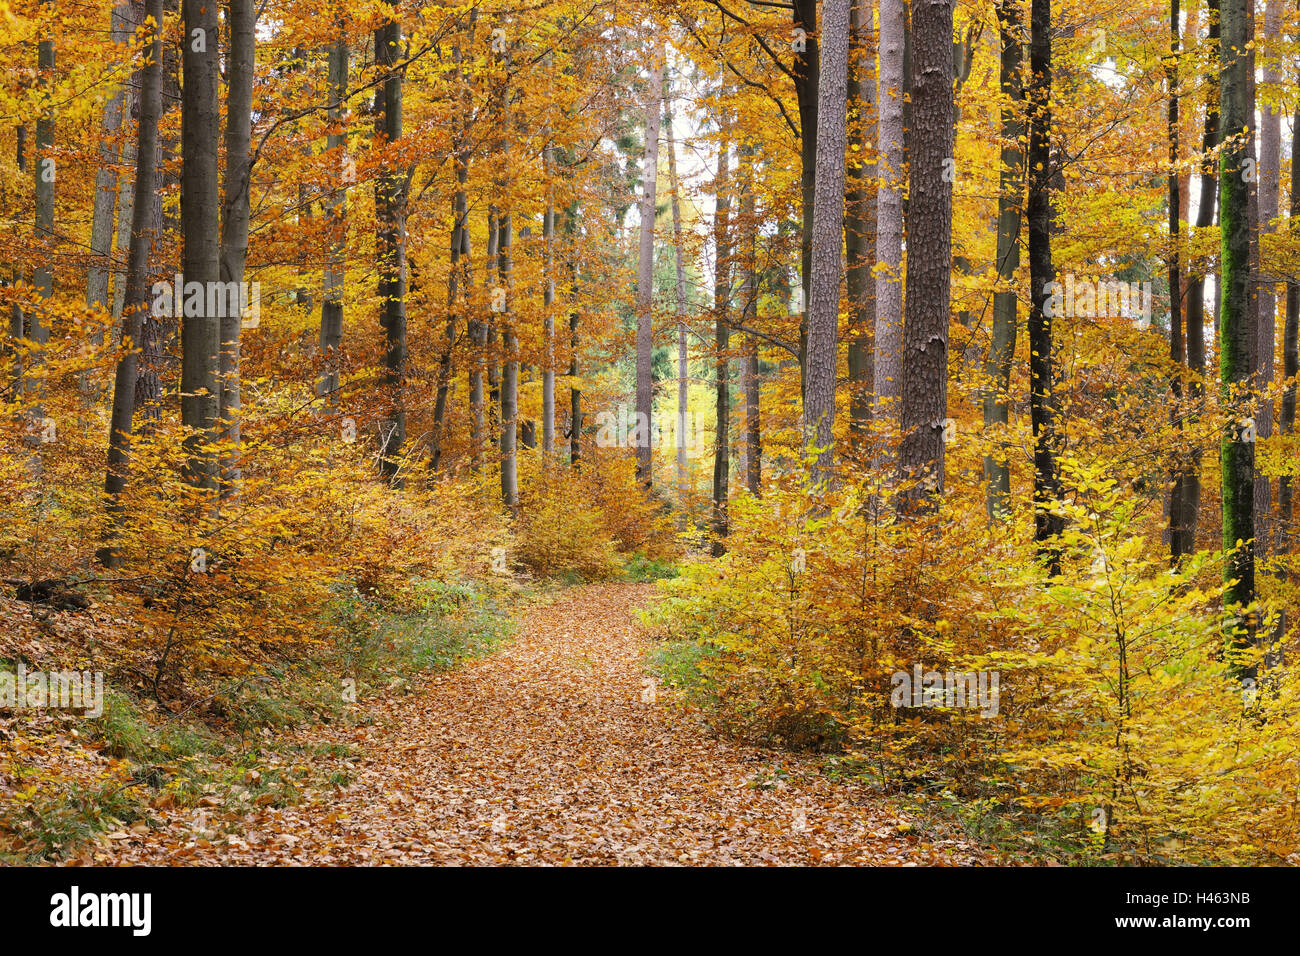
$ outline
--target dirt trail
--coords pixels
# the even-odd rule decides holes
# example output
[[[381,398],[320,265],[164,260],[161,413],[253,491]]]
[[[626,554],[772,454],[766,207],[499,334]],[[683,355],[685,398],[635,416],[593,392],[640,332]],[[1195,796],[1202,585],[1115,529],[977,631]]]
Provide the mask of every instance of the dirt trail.
[[[651,596],[645,585],[596,585],[566,590],[551,605],[531,607],[518,635],[482,660],[433,678],[408,695],[394,695],[368,705],[377,719],[368,727],[312,729],[313,742],[346,744],[357,756],[349,762],[350,785],[311,792],[299,806],[267,808],[223,821],[220,809],[166,811],[161,829],[119,835],[100,863],[344,864],[385,863],[440,864],[965,864],[980,861],[981,852],[967,844],[899,826],[899,817],[856,788],[796,772],[771,785],[774,760],[789,769],[806,766],[787,757],[715,740],[673,710],[644,702],[644,654],[651,641],[637,627],[632,610]]]

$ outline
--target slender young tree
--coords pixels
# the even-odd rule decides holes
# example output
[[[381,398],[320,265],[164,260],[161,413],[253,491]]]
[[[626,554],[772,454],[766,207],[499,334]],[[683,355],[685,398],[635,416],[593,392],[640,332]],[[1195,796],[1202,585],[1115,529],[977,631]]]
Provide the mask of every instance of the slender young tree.
[[[954,0],[913,0],[913,57],[910,207],[907,222],[906,318],[904,327],[899,460],[900,475],[906,482],[902,496],[913,505],[935,505],[944,488],[945,470],[944,439],[947,415],[947,353],[951,265],[952,182],[956,172],[953,154],[953,90],[954,70],[952,37]]]
[[[812,279],[808,313],[808,332],[804,408],[805,454],[815,455],[812,471],[813,484],[821,485],[830,479],[833,461],[833,428],[835,416],[835,390],[844,207],[849,20],[849,0],[826,0],[823,6],[821,41],[821,71],[818,90],[817,163],[814,206]]]

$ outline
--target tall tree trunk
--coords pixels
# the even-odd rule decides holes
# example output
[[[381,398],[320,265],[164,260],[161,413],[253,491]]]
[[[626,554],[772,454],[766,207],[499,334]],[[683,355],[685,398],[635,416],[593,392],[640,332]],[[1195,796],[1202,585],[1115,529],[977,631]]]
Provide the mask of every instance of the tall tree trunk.
[[[41,111],[35,123],[34,156],[35,213],[34,218],[34,235],[42,256],[33,271],[33,285],[42,302],[48,301],[53,293],[54,226],[57,162],[53,154],[55,123],[55,45],[52,33],[38,41],[38,79],[42,93]],[[31,355],[32,366],[44,364],[44,349],[50,338],[49,317],[43,304],[32,309],[26,324],[26,338],[36,349]],[[45,389],[44,378],[40,376],[22,378],[23,391],[34,399],[27,411],[33,432],[43,427]],[[30,462],[38,472],[42,465],[39,456],[34,455]],[[44,0],[53,9],[55,0]]]
[[[814,213],[818,150],[817,146],[820,67],[819,37],[826,31],[818,29],[817,0],[791,0],[793,24],[797,32],[792,71],[799,113],[801,174],[800,192],[801,208],[801,265],[799,302],[800,326],[799,356],[801,383],[801,397],[807,390],[808,311],[812,292]]]
[[[880,0],[878,123],[878,170],[876,255],[879,264],[875,279],[876,319],[874,341],[874,379],[876,398],[881,412],[897,421],[897,404],[902,384],[903,290],[902,276],[904,139],[903,112],[905,83],[903,69],[903,51],[906,17],[904,0]]]
[[[739,229],[743,238],[740,319],[739,326],[752,329],[755,325],[758,293],[757,238],[758,226],[756,214],[753,167],[757,150],[747,142],[738,149],[738,169],[740,177]],[[751,333],[746,336],[742,378],[745,404],[744,437],[742,466],[748,491],[755,496],[761,495],[762,456],[758,338]]]
[[[549,468],[554,452],[555,426],[555,327],[553,310],[555,297],[554,258],[555,223],[556,215],[552,182],[555,162],[554,148],[548,143],[544,152],[544,162],[546,182],[546,195],[543,226],[544,257],[543,266],[543,333],[544,364],[542,380],[543,389],[542,440],[544,466]]]
[[[1219,0],[1207,0],[1208,42],[1212,59],[1207,75],[1207,87],[1199,178],[1200,182],[1196,226],[1198,233],[1213,226],[1218,193],[1217,171],[1214,153],[1218,138],[1219,81],[1216,67],[1220,34]],[[1188,391],[1193,408],[1199,406],[1204,396],[1204,378],[1206,370],[1205,339],[1205,266],[1189,264],[1186,303],[1186,362],[1190,380]],[[1191,554],[1195,549],[1200,506],[1202,450],[1194,446],[1190,451],[1175,488],[1181,521],[1175,532],[1171,545],[1177,555]]]
[[[913,117],[909,216],[907,222],[906,318],[904,328],[899,460],[899,472],[904,481],[903,498],[916,505],[936,506],[945,481],[944,431],[947,414],[947,350],[950,302],[952,198],[954,64],[952,38],[954,0],[913,0]]]
[[[1276,296],[1274,276],[1262,268],[1260,261],[1261,236],[1275,232],[1274,222],[1279,212],[1281,147],[1281,114],[1266,102],[1260,111],[1259,121],[1255,232],[1255,246],[1252,259],[1253,283],[1258,311],[1257,354],[1258,387],[1263,391],[1272,387],[1275,378]],[[1266,556],[1273,551],[1273,530],[1271,485],[1269,476],[1258,470],[1255,477],[1256,555]],[[1273,437],[1275,405],[1272,398],[1262,398],[1255,415],[1257,439],[1265,442]],[[1280,0],[1266,0],[1263,36],[1280,37],[1282,33],[1282,13]],[[1263,60],[1262,81],[1270,87],[1278,84],[1281,78],[1276,59],[1271,57]],[[1255,99],[1251,96],[1252,120]],[[1252,78],[1254,52],[1252,48]]]
[[[684,496],[687,486],[687,458],[686,432],[688,404],[688,351],[686,318],[687,312],[687,291],[680,203],[680,198],[672,115],[672,96],[666,79],[665,84],[664,127],[668,155],[667,162],[670,185],[674,251],[677,334],[677,367],[676,475],[679,494]]]
[[[499,219],[498,267],[501,286],[506,292],[505,308],[500,317],[504,352],[501,381],[501,419],[500,450],[502,458],[501,469],[501,482],[503,503],[513,514],[518,512],[518,473],[517,469],[519,345],[512,315],[510,297],[513,285],[512,272],[512,214],[507,211]]]
[[[144,200],[157,192],[158,127],[161,111],[162,42],[163,0],[147,0],[146,11],[154,26],[141,75],[136,143],[137,163],[134,176],[134,194],[142,200],[133,204],[125,288],[125,304],[123,314],[122,343],[127,349],[118,363],[115,376],[105,483],[106,508],[109,515],[109,528],[105,543],[97,555],[105,567],[117,567],[119,557],[115,544],[122,517],[121,496],[128,478],[130,447],[136,401],[136,383],[142,313],[148,309],[149,270],[152,247],[158,224],[151,214],[151,203]]]
[[[459,87],[458,96],[460,107],[452,117],[452,152],[456,184],[453,196],[453,222],[450,239],[450,262],[448,276],[448,311],[443,351],[440,358],[432,430],[432,447],[429,467],[436,472],[440,464],[445,440],[445,424],[456,330],[462,316],[467,317],[470,287],[472,279],[467,191],[469,156],[468,131],[467,127],[471,104],[468,71],[459,38],[453,46],[453,62]],[[476,8],[469,15],[467,43],[472,46],[477,16]]]
[[[1245,139],[1251,123],[1248,89],[1249,58],[1247,48],[1251,7],[1245,0],[1221,0],[1221,67],[1220,120],[1223,145],[1220,152],[1221,300],[1220,335],[1220,385],[1222,402],[1230,417],[1221,440],[1223,548],[1233,552],[1224,564],[1225,606],[1241,611],[1255,599],[1254,445],[1242,420],[1249,417],[1250,401],[1247,392],[1252,382],[1251,337],[1257,318],[1250,312],[1249,279],[1250,259],[1249,184],[1245,177],[1249,149]],[[1233,640],[1243,639],[1236,627],[1244,622],[1235,622]]]
[[[1182,370],[1186,363],[1182,306],[1180,243],[1181,181],[1177,170],[1180,159],[1179,132],[1178,60],[1180,53],[1180,23],[1179,0],[1170,0],[1170,54],[1166,62],[1168,159],[1167,188],[1169,243],[1167,266],[1170,306],[1170,360],[1174,369],[1170,382],[1173,399],[1171,414],[1175,428],[1182,430],[1184,375]],[[1181,548],[1186,542],[1186,494],[1182,483],[1186,468],[1179,464],[1174,469],[1170,482],[1168,535],[1172,562],[1176,564],[1182,556]]]
[[[233,494],[241,478],[239,462],[241,435],[240,335],[242,324],[243,286],[248,247],[250,208],[250,165],[252,98],[255,72],[256,12],[254,0],[227,0],[230,40],[228,75],[224,201],[220,250],[220,276],[227,289],[236,288],[235,304],[220,317],[221,348],[220,359],[220,411],[223,448],[221,455],[221,485],[223,494]]]
[[[876,199],[870,188],[876,176],[876,163],[869,160],[875,136],[874,71],[872,63],[875,52],[871,0],[853,0],[851,11],[851,46],[848,87],[849,109],[848,134],[851,148],[847,169],[848,183],[845,218],[846,286],[849,308],[850,435],[855,457],[863,458],[874,392],[874,364],[872,344],[875,330],[876,310],[874,268],[876,252]]]
[[[569,374],[570,382],[570,466],[577,470],[581,456],[581,441],[582,419],[580,373],[579,336],[580,314],[578,310],[579,278],[579,264],[576,250],[578,205],[573,202],[566,213],[566,233],[569,239],[570,271],[570,312],[569,316],[570,358]]]
[[[1295,431],[1297,396],[1296,378],[1300,371],[1300,282],[1293,273],[1287,283],[1286,298],[1286,313],[1283,338],[1283,377],[1288,382],[1281,401],[1280,429],[1284,435],[1293,435]],[[1290,553],[1295,549],[1292,524],[1294,487],[1291,477],[1284,476],[1279,479],[1278,508],[1279,521],[1278,536],[1278,551]],[[1300,238],[1300,162],[1297,161],[1293,147],[1291,168],[1290,201],[1288,229],[1293,239]],[[1292,130],[1300,130],[1300,106],[1296,107]]]
[[[729,532],[730,416],[729,337],[729,314],[731,302],[730,193],[729,173],[731,124],[729,115],[725,110],[721,122],[715,197],[714,236],[715,244],[714,306],[715,318],[715,415],[714,469],[712,488],[712,520],[713,528],[711,555],[718,557],[726,553],[726,538]]]
[[[317,394],[333,407],[337,404],[340,384],[340,357],[343,335],[343,297],[345,278],[347,219],[347,188],[350,183],[346,132],[342,127],[346,113],[345,104],[350,59],[345,20],[341,15],[336,15],[337,37],[328,50],[328,93],[330,105],[328,113],[331,129],[327,139],[327,150],[337,155],[340,183],[327,194],[323,204],[329,227],[330,244],[323,274],[322,302],[319,340],[324,370],[317,386]]]
[[[379,275],[378,290],[381,303],[381,325],[385,331],[386,345],[384,385],[389,391],[390,410],[383,426],[380,456],[381,473],[393,484],[400,485],[401,451],[405,441],[406,419],[403,396],[407,352],[405,307],[407,276],[406,251],[406,195],[405,176],[394,156],[376,182],[376,210],[378,222],[377,251]],[[375,30],[376,64],[387,72],[376,94],[376,133],[386,147],[402,138],[403,70],[397,66],[401,51],[401,25],[393,18]]]
[[[1024,135],[1024,92],[1021,77],[1023,59],[1021,7],[1018,0],[999,0],[997,9],[1000,46],[999,86],[1003,97],[1000,105],[1001,139],[996,251],[998,283],[1007,287],[1013,283],[1020,264],[1020,240],[1025,179],[1021,141]],[[987,507],[990,520],[1009,515],[1010,469],[1004,432],[1009,423],[1009,394],[1017,331],[1018,296],[1014,288],[1004,288],[994,293],[989,355],[985,370],[990,383],[983,399],[983,425],[997,436],[997,450],[985,457],[984,466],[987,489]]]
[[[90,241],[90,252],[93,258],[87,277],[86,304],[88,308],[106,308],[110,305],[109,288],[111,274],[115,206],[118,194],[117,164],[122,150],[118,141],[129,93],[124,85],[116,89],[105,103],[100,132],[99,155],[100,166],[96,173]],[[115,44],[125,44],[132,36],[129,2],[123,0],[113,8],[110,21],[110,36]],[[85,376],[82,389],[89,394],[98,389],[94,382]],[[96,344],[103,344],[102,332],[96,331],[91,340]]]
[[[181,407],[183,424],[194,432],[188,440],[187,478],[195,487],[215,489],[218,480],[215,447],[220,404],[219,365],[221,330],[219,319],[209,308],[210,294],[220,277],[218,141],[220,127],[219,90],[219,35],[216,5],[208,0],[181,0],[184,35],[182,51],[182,119],[183,165],[181,179],[181,203],[184,241],[183,272],[187,288],[196,282],[204,292],[201,303],[187,297],[182,320],[182,358]]]
[[[646,423],[637,429],[638,441],[636,450],[638,479],[648,488],[652,481],[652,449],[650,445],[649,426],[653,412],[652,339],[654,265],[654,230],[655,226],[659,128],[663,96],[663,48],[657,46],[650,71],[645,116],[645,150],[642,174],[637,292],[636,353],[636,414],[638,423]]]
[[[805,451],[817,450],[812,474],[813,484],[822,485],[830,479],[833,461],[839,294],[844,208],[849,15],[849,0],[826,0],[823,6],[822,33],[822,68],[818,91],[817,161],[814,208],[812,278],[809,302],[804,411]]]
[[[1056,512],[1061,497],[1058,456],[1061,440],[1054,389],[1052,313],[1048,306],[1050,287],[1055,281],[1051,243],[1053,211],[1052,195],[1054,174],[1051,151],[1051,19],[1050,0],[1031,0],[1029,116],[1027,162],[1029,178],[1027,216],[1031,293],[1029,324],[1031,421],[1034,438],[1034,482],[1035,540],[1050,574],[1060,573],[1060,554],[1057,540],[1064,527],[1064,518]]]

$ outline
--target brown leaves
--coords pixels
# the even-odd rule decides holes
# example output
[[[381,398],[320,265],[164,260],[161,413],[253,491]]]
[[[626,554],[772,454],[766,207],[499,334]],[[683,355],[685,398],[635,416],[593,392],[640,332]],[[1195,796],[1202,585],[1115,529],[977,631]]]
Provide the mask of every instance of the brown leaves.
[[[162,830],[146,835],[131,831],[106,850],[115,863],[671,865],[838,864],[960,864],[980,861],[980,853],[962,842],[928,842],[917,826],[887,809],[863,803],[861,791],[818,775],[814,764],[787,758],[777,785],[756,787],[766,755],[706,737],[695,725],[642,701],[646,638],[632,620],[632,609],[652,592],[646,585],[601,585],[569,590],[549,606],[533,605],[518,639],[457,672],[430,677],[417,694],[384,697],[372,706],[378,725],[358,728],[319,727],[307,732],[311,744],[347,744],[357,753],[346,786],[311,791],[299,806],[262,808],[228,820],[208,810],[206,829],[196,824],[196,810],[159,809],[168,814]]]

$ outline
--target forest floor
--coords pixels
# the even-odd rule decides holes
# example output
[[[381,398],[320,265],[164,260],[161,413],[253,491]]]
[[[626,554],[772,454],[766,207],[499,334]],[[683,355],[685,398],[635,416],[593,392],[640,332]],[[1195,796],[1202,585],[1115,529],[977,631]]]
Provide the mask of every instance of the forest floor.
[[[548,604],[529,604],[518,635],[484,658],[416,683],[407,694],[386,694],[361,704],[373,719],[361,726],[319,725],[297,731],[340,762],[334,785],[307,790],[294,805],[257,807],[227,814],[220,805],[155,809],[153,821],[109,835],[92,855],[99,864],[806,864],[971,865],[989,858],[959,836],[905,819],[878,796],[820,773],[818,762],[714,739],[692,717],[647,693],[646,654],[653,644],[633,615],[654,591],[649,584],[611,584],[566,588]]]

